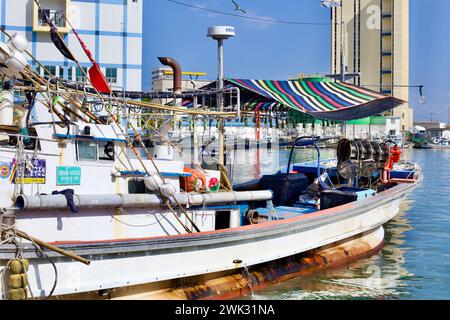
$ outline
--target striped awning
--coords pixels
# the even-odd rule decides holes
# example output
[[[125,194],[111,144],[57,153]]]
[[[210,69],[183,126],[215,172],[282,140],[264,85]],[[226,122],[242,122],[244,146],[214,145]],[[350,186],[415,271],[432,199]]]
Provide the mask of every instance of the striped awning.
[[[405,103],[404,101],[390,96],[382,95],[374,91],[355,86],[344,82],[324,81],[308,81],[300,80],[284,81],[229,79],[228,84],[236,85],[244,89],[256,94],[268,102],[276,102],[295,110],[309,114],[314,117],[319,119],[343,121],[358,119],[376,115],[396,107]]]

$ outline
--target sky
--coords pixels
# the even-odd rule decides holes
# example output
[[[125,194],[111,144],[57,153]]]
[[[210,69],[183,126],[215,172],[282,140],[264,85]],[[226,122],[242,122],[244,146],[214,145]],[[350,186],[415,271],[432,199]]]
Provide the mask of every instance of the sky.
[[[237,0],[241,7],[246,10],[248,16],[271,20],[315,23],[313,24],[284,24],[243,19],[209,12],[176,4],[167,0],[144,0],[143,88],[149,91],[151,84],[151,70],[159,66],[157,56],[167,56],[175,58],[181,65],[184,71],[206,72],[211,79],[217,78],[217,43],[206,37],[207,27],[217,25],[230,25],[236,28],[236,37],[225,42],[224,65],[226,77],[282,80],[299,73],[329,73],[330,65],[330,11],[320,6],[320,0]],[[425,105],[419,102],[418,89],[411,89],[410,103],[414,110],[415,121],[448,121],[450,101],[450,0],[410,0],[410,85],[424,85]],[[176,0],[184,3],[204,8],[236,14],[231,0]]]

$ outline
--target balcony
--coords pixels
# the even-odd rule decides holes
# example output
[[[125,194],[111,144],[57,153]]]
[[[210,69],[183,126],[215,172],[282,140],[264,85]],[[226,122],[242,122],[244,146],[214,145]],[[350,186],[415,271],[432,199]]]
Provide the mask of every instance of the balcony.
[[[33,7],[33,31],[38,32],[49,32],[50,28],[46,21],[44,13],[45,13],[57,28],[59,33],[67,33],[70,31],[69,27],[66,22],[64,17],[68,15],[71,0],[41,0],[40,3],[42,9],[40,9],[34,2]]]
[[[42,9],[38,11],[38,27],[42,27],[49,26],[45,17],[47,16],[52,23],[58,28],[64,28],[66,27],[66,23],[64,17],[65,14],[63,10],[61,10]]]

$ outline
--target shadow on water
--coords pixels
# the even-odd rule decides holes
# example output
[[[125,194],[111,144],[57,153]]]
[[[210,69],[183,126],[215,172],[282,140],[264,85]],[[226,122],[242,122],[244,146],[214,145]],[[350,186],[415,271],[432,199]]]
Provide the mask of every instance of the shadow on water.
[[[450,203],[448,199],[450,192],[450,151],[418,150],[405,150],[404,159],[419,163],[423,167],[425,177],[423,185],[410,194],[402,201],[398,216],[385,225],[385,244],[381,252],[371,257],[354,262],[342,268],[322,271],[309,276],[300,277],[268,288],[261,292],[255,292],[254,297],[242,297],[262,300],[269,299],[297,300],[304,299],[316,300],[327,299],[450,299],[450,238],[450,214],[448,208]],[[261,163],[259,170],[255,171],[253,167],[240,169],[240,181],[256,178],[255,173],[259,175],[272,173],[287,162],[288,152],[280,149],[278,167],[273,167],[268,160]],[[297,150],[295,156],[295,162],[317,159],[313,150]],[[321,155],[325,158],[335,157],[334,151],[327,150]]]

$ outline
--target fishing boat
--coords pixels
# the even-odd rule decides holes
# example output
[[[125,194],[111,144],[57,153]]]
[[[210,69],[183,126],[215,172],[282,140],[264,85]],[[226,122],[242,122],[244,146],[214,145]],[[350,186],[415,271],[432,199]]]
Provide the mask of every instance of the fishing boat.
[[[319,146],[322,141],[316,137],[300,137],[292,144],[290,162],[283,171],[233,187],[220,164],[216,170],[205,170],[195,160],[187,163],[173,158],[174,146],[157,133],[149,137],[142,137],[143,128],[137,128],[137,124],[162,119],[164,123],[178,115],[203,116],[219,119],[240,117],[240,97],[223,110],[203,107],[194,109],[160,105],[135,99],[135,93],[108,91],[107,83],[97,82],[86,73],[89,85],[39,75],[28,64],[25,40],[18,35],[9,36],[8,42],[0,45],[4,65],[0,70],[5,79],[0,120],[0,198],[1,220],[0,262],[2,299],[48,298],[71,299],[194,299],[230,297],[318,269],[340,265],[376,252],[383,244],[383,225],[397,215],[402,198],[421,184],[421,168],[415,165],[395,168],[402,155],[398,147],[361,140],[341,140],[337,147],[338,160],[321,160]],[[295,104],[296,110],[325,118],[346,120],[354,116],[363,116],[400,105],[402,101],[343,83],[308,83],[297,83],[296,100],[311,104]],[[295,146],[313,146],[318,152],[318,163],[290,164]],[[327,111],[314,100],[314,90],[320,90],[334,106]],[[47,121],[31,121],[32,112],[50,117]],[[157,118],[142,119],[142,111],[150,109]],[[175,78],[172,95],[175,100],[179,93]],[[257,82],[234,81],[248,86]],[[272,88],[287,88],[285,83]],[[172,59],[162,59],[171,65]]]
[[[430,149],[443,150],[450,149],[450,142],[448,139],[442,138],[438,138],[436,137],[431,139],[427,138],[425,134],[414,134],[413,139],[414,144],[414,148],[419,149]]]
[[[419,149],[431,149],[442,150],[446,150],[450,149],[450,144],[448,143],[439,143],[437,144],[429,142],[425,141],[427,142],[420,143],[416,143],[414,144],[414,148]]]

